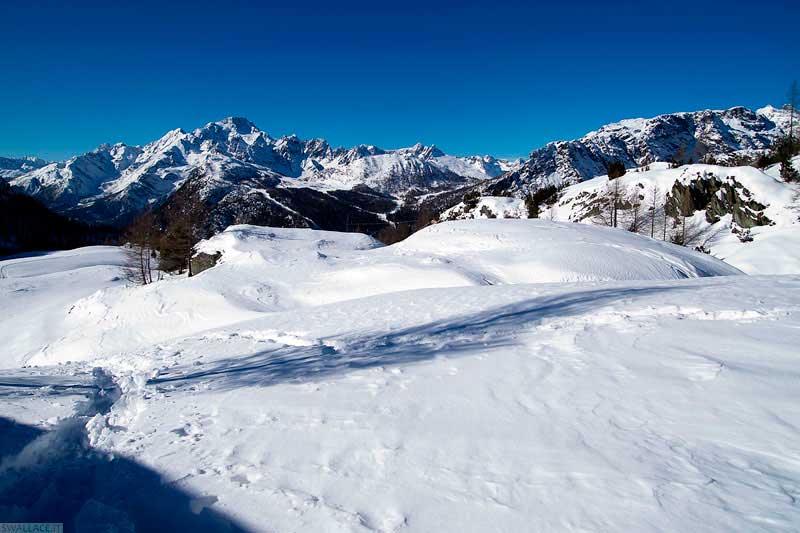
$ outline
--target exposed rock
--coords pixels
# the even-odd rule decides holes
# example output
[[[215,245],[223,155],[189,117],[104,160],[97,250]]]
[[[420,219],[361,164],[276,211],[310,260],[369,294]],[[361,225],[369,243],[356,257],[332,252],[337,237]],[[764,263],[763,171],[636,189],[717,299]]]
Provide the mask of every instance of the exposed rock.
[[[191,257],[192,274],[195,275],[211,268],[216,265],[221,256],[219,252],[215,254],[209,254],[200,252]]]
[[[695,211],[706,210],[706,220],[710,223],[715,223],[722,217],[728,214],[732,215],[734,223],[743,228],[750,228],[756,226],[770,225],[771,221],[764,214],[766,206],[754,200],[750,191],[741,184],[732,176],[721,179],[715,175],[708,173],[701,174],[697,173],[697,177],[684,184],[677,180],[673,186],[666,204],[667,213],[671,216],[691,216]]]

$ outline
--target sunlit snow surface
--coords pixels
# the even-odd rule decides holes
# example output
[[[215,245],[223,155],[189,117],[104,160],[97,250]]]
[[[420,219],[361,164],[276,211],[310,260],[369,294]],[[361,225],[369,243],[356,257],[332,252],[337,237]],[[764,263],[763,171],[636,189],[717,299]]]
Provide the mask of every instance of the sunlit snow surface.
[[[362,235],[236,226],[199,246],[206,252],[223,252],[219,265],[193,278],[173,278],[145,287],[127,288],[118,277],[119,250],[91,248],[1,262],[0,300],[13,313],[0,315],[0,360],[4,382],[54,384],[70,378],[82,383],[96,366],[112,374],[122,394],[107,414],[97,413],[87,424],[90,445],[159,472],[164,482],[196,496],[191,505],[211,508],[256,531],[789,531],[800,528],[799,394],[800,276],[747,276],[712,257],[619,231],[585,225],[522,220],[483,220],[439,224],[387,248]],[[70,414],[70,400],[47,389],[11,389],[0,404],[0,416],[47,428]]]

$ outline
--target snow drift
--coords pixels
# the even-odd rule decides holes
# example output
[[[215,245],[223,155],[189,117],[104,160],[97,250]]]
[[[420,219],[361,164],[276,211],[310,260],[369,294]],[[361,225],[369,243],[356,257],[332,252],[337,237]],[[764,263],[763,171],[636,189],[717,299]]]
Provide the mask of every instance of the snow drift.
[[[400,244],[384,247],[370,237],[360,234],[237,225],[198,245],[198,251],[221,255],[218,265],[192,278],[176,278],[142,287],[111,287],[80,298],[58,322],[65,335],[24,357],[32,364],[87,360],[256,318],[264,313],[328,304],[383,294],[422,289],[505,284],[676,279],[741,274],[737,269],[706,255],[625,232],[596,227],[532,220],[486,220],[450,222],[427,227]]]

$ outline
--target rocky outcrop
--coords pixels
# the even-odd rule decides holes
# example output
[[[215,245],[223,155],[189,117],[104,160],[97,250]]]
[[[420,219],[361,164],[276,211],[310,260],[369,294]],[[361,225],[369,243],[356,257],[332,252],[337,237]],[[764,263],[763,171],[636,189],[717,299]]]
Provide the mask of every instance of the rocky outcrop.
[[[718,222],[721,217],[730,214],[734,223],[742,228],[768,225],[772,223],[764,213],[766,206],[753,199],[752,193],[732,176],[722,178],[710,173],[698,173],[695,178],[685,182],[676,181],[669,194],[666,205],[667,214],[674,217],[681,216],[691,216],[694,212],[704,210],[707,222],[712,224]]]
[[[221,257],[221,253],[209,254],[200,252],[191,257],[191,266],[192,274],[196,275],[215,266]]]

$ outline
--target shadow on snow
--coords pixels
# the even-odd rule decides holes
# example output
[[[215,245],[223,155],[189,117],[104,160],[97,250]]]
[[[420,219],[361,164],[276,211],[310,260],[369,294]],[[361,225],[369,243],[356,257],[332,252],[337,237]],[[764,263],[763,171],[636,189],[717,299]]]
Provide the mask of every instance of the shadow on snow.
[[[424,361],[445,353],[449,356],[478,352],[515,344],[515,336],[526,326],[545,319],[580,315],[629,297],[686,289],[681,287],[661,287],[599,289],[532,299],[471,315],[433,322],[365,339],[338,339],[344,347],[337,349],[327,345],[304,347],[288,346],[216,361],[198,366],[175,367],[147,382],[163,390],[201,383],[206,387],[225,390],[250,385],[267,386],[280,383],[293,382],[297,383],[322,379],[351,371],[374,367],[401,365]]]
[[[229,518],[207,507],[215,501],[214,497],[199,497],[163,483],[158,473],[129,459],[109,456],[88,447],[84,418],[78,417],[66,419],[50,432],[0,417],[0,522],[62,522],[66,531],[86,532],[113,531],[245,531]]]

